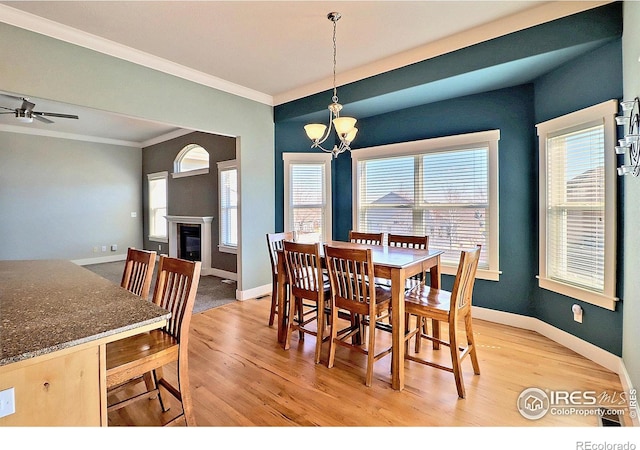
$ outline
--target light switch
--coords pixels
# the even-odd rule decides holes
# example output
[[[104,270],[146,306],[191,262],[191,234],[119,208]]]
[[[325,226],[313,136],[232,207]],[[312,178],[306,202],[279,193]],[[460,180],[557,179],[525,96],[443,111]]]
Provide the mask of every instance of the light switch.
[[[0,392],[0,418],[10,415],[15,413],[15,397],[14,388],[10,388]]]

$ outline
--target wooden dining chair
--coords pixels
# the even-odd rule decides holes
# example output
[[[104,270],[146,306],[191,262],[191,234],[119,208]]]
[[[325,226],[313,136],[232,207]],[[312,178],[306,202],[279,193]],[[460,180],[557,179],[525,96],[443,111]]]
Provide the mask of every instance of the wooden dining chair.
[[[283,249],[283,241],[288,240],[293,241],[295,236],[294,231],[289,232],[273,233],[267,233],[266,236],[272,272],[272,286],[271,303],[269,321],[269,326],[273,326],[274,320],[277,313],[278,275],[278,251]],[[285,287],[285,296],[288,296],[288,291]],[[287,299],[285,299],[285,306],[287,303]]]
[[[349,242],[356,243],[372,245],[382,245],[383,243],[384,233],[375,233],[359,232],[351,230],[349,232]]]
[[[447,342],[439,337],[426,334],[419,321],[416,326],[405,334],[405,359],[413,361],[453,373],[459,397],[464,399],[465,393],[461,365],[462,360],[470,354],[474,373],[479,375],[480,371],[473,334],[471,313],[472,295],[481,249],[478,244],[476,250],[462,251],[452,292],[434,288],[421,284],[405,293],[405,325],[409,327],[411,315],[432,319],[448,323],[449,338]],[[418,339],[427,339],[449,347],[452,363],[450,367],[436,363],[419,354],[409,354],[407,342],[414,336]],[[458,321],[463,319],[466,335],[466,346],[461,346],[458,339]]]
[[[146,300],[149,295],[157,254],[155,251],[149,251],[132,248],[128,248],[121,284],[122,287]]]
[[[391,346],[376,353],[376,322],[387,318],[391,301],[391,293],[389,289],[374,284],[374,266],[371,249],[344,248],[332,247],[325,244],[324,249],[326,264],[329,275],[331,290],[331,300],[330,343],[328,367],[333,367],[335,359],[336,349],[338,345],[347,347],[367,355],[367,366],[365,380],[366,386],[372,386],[373,363],[391,352]],[[338,320],[340,310],[351,312],[352,322],[343,329],[338,329],[341,325]],[[365,340],[361,333],[368,329],[368,339],[364,345]],[[362,335],[358,339],[348,340],[358,334]]]
[[[290,298],[288,310],[287,329],[284,348],[289,350],[292,332],[297,329],[300,333],[300,340],[304,341],[304,333],[316,336],[315,362],[319,364],[320,360],[322,343],[329,338],[325,333],[325,312],[330,293],[329,281],[323,276],[322,261],[320,255],[320,247],[319,243],[309,244],[297,243],[289,241],[283,241],[283,253],[290,292]],[[303,299],[312,302],[311,308],[303,302]]]
[[[145,373],[152,372],[155,384],[154,389],[108,406],[108,411],[119,409],[137,400],[158,396],[163,411],[169,410],[162,398],[161,386],[181,403],[182,412],[166,425],[172,424],[183,416],[188,427],[196,424],[192,406],[189,384],[188,359],[188,346],[189,328],[202,264],[198,261],[191,261],[161,256],[158,269],[152,302],[171,312],[171,317],[165,327],[109,343],[106,347],[106,382],[108,393],[114,393],[131,384],[141,381]],[[177,374],[177,384],[171,384],[164,376],[162,367],[172,362],[176,362]]]

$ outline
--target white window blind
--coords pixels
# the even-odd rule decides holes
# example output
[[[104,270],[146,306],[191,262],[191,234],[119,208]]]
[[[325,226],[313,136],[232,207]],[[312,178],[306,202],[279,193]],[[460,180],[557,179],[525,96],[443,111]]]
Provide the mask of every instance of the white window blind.
[[[305,242],[318,242],[329,239],[331,235],[330,169],[330,160],[323,155],[311,154],[307,156],[296,154],[284,154],[286,177],[285,181],[286,191],[285,220],[285,230],[298,232],[298,240]]]
[[[401,144],[367,152],[357,153],[356,175],[357,179],[355,196],[357,205],[354,228],[360,231],[429,236],[429,247],[445,251],[441,258],[442,264],[451,268],[457,267],[461,251],[481,245],[482,249],[479,269],[494,274],[485,278],[496,279],[498,273],[497,256],[497,139],[500,135],[496,132],[492,141],[474,142],[474,136],[466,136],[461,139],[445,138],[414,143],[405,152]]]
[[[537,125],[540,153],[540,190],[539,287],[587,302],[615,311],[616,297],[616,156],[613,148],[616,141],[616,127],[614,118],[617,112],[617,101],[612,100],[559,117]]]
[[[153,240],[159,240],[164,241],[168,240],[166,214],[167,216],[167,172],[160,172],[158,173],[148,174],[148,200],[149,208],[148,212],[149,224],[149,238]]]
[[[238,238],[237,234],[238,226],[238,196],[237,169],[235,160],[231,161],[226,161],[222,163],[218,163],[219,183],[219,199],[220,221],[219,244],[221,251],[226,247],[232,248],[236,248],[238,243]]]
[[[605,233],[604,126],[600,124],[576,131],[562,134],[547,139],[547,243],[547,277],[598,292],[604,292],[604,247]]]

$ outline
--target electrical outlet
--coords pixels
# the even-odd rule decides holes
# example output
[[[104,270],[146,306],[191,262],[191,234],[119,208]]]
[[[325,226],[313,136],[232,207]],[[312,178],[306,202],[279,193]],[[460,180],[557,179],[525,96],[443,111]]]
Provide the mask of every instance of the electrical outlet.
[[[108,246],[104,245],[102,247],[102,252],[106,252],[107,251],[107,247]]]
[[[111,251],[117,251],[117,244],[113,244],[112,246],[111,244]]]
[[[131,212],[131,216],[132,218],[136,218],[137,216],[137,212]]]
[[[162,247],[160,243],[158,246],[158,251],[162,251]]]
[[[15,395],[14,388],[10,388],[0,392],[0,418],[10,415],[15,413]]]
[[[96,246],[93,247],[93,252],[96,253],[99,251],[98,247]]]

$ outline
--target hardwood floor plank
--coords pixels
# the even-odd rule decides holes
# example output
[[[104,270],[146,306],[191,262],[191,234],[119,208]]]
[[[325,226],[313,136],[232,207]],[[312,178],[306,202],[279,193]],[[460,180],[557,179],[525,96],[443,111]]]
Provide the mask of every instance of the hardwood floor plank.
[[[597,426],[597,418],[592,416],[548,414],[536,421],[526,419],[517,411],[517,398],[524,389],[531,387],[549,390],[586,391],[620,393],[622,389],[618,376],[568,349],[534,332],[474,319],[481,375],[474,375],[470,360],[463,361],[463,373],[467,397],[459,400],[452,374],[411,362],[405,361],[406,387],[401,393],[391,388],[390,355],[374,364],[374,382],[368,389],[364,384],[366,365],[365,355],[341,347],[337,349],[335,367],[327,369],[328,344],[324,345],[320,364],[314,364],[315,337],[307,335],[302,343],[294,333],[290,350],[284,351],[276,341],[276,328],[267,326],[270,302],[268,298],[231,303],[193,316],[190,333],[190,377],[196,421],[199,426],[246,427],[324,426],[331,427],[380,426],[472,426],[565,427]],[[176,416],[180,408],[162,414],[157,400],[148,400],[109,414],[109,425],[158,425]],[[429,345],[423,345],[422,352],[433,353],[445,363],[449,361],[446,347],[434,352]],[[382,347],[390,338],[389,333],[379,332]]]

